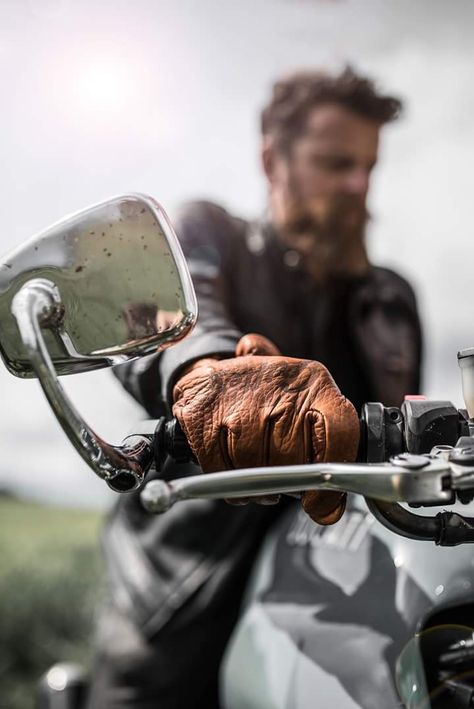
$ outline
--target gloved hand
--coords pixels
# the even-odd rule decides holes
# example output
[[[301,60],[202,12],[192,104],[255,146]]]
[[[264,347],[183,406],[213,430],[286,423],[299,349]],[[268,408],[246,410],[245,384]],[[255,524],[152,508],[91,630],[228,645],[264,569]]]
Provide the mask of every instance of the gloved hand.
[[[290,465],[315,462],[356,460],[359,437],[359,422],[354,407],[340,392],[326,368],[317,362],[280,356],[275,346],[263,337],[256,335],[245,335],[238,344],[235,358],[220,360],[207,359],[197,362],[175,385],[173,410],[204,472],[215,472],[219,470],[274,465]],[[337,492],[309,491],[303,494],[303,507],[313,520],[321,524],[332,524],[342,516],[345,505],[345,494]]]

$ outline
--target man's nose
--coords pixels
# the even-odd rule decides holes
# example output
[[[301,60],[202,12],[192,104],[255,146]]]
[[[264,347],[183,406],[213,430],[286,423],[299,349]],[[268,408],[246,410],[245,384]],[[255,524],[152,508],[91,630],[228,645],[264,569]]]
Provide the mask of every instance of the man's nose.
[[[350,171],[346,178],[346,189],[348,193],[362,197],[366,196],[368,192],[370,179],[370,173],[365,167],[358,167]]]

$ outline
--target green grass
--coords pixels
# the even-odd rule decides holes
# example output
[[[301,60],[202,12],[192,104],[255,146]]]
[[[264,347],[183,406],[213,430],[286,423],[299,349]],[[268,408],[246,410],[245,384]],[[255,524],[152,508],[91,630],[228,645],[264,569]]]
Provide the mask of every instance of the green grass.
[[[102,567],[98,542],[98,535],[102,518],[100,513],[51,508],[0,496],[0,709],[33,709],[36,680],[57,660],[78,661],[87,665],[91,657],[91,635],[94,612],[102,594]]]
[[[73,549],[96,546],[102,518],[100,513],[81,510],[49,507],[38,504],[19,501],[8,497],[0,497],[0,576],[11,567],[22,565],[29,561],[34,562],[40,550],[52,561],[56,556],[66,553]]]

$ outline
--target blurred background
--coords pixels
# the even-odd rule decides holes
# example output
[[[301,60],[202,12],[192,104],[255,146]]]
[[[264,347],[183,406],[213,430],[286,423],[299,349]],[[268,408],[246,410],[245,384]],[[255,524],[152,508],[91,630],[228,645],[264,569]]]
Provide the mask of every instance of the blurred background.
[[[2,254],[65,215],[120,192],[139,191],[151,194],[169,211],[188,198],[211,199],[246,217],[260,213],[266,197],[258,159],[258,113],[279,73],[303,67],[341,68],[347,61],[377,80],[381,87],[407,101],[403,119],[384,129],[380,163],[373,176],[370,205],[373,218],[368,239],[373,260],[405,274],[416,287],[426,336],[424,393],[462,405],[456,350],[474,344],[474,307],[470,299],[474,258],[471,162],[474,151],[474,4],[467,0],[287,0],[0,0],[1,171],[0,178],[2,212],[0,246]],[[0,368],[0,489],[21,497],[69,508],[104,509],[112,500],[101,482],[94,478],[59,429],[36,382],[17,379]],[[87,421],[105,438],[118,443],[142,413],[106,370],[63,380],[64,386]],[[18,558],[19,539],[29,539],[29,560],[40,556],[31,542],[33,523],[48,528],[37,507],[10,501],[0,518],[3,558]],[[93,549],[99,513],[55,511],[47,514],[62,529],[68,519],[70,543]],[[41,541],[43,550],[50,549],[55,531]],[[0,679],[2,666],[14,660],[0,656]],[[63,562],[71,558],[65,540]],[[6,539],[17,547],[9,556]]]
[[[474,344],[473,306],[469,298],[474,258],[471,157],[474,153],[474,43],[474,4],[468,0],[458,0],[448,5],[442,0],[243,0],[237,3],[218,0],[47,0],[0,0],[0,55],[2,160],[0,253],[4,253],[62,216],[115,194],[132,190],[152,194],[170,211],[184,199],[210,198],[247,217],[261,212],[266,193],[258,160],[258,115],[274,78],[284,71],[313,65],[339,69],[347,60],[407,102],[403,119],[384,129],[380,163],[373,176],[370,206],[374,217],[368,239],[374,260],[406,274],[417,289],[426,335],[424,392],[462,405],[456,350]],[[102,484],[92,478],[58,428],[35,381],[21,381],[0,369],[0,435],[1,439],[0,486],[54,502],[103,506],[107,496]],[[108,370],[62,380],[82,413],[105,436],[117,443],[142,412],[119,388]]]

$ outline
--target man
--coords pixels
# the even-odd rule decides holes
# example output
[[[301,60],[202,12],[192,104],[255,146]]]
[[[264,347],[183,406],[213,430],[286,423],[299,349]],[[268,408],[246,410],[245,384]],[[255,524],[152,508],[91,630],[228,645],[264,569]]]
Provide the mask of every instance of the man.
[[[414,295],[408,284],[394,272],[371,266],[364,244],[370,174],[377,160],[380,127],[399,116],[400,101],[378,94],[371,82],[348,69],[336,76],[318,72],[299,73],[276,82],[271,100],[262,113],[262,163],[268,186],[268,209],[264,219],[249,223],[208,202],[193,203],[182,210],[174,222],[199,296],[200,318],[191,337],[171,349],[117,369],[116,374],[153,418],[173,409],[204,472],[262,464],[300,463],[310,460],[355,460],[358,440],[357,411],[364,401],[375,400],[390,405],[400,404],[404,394],[419,391],[421,336]],[[229,506],[222,502],[194,501],[177,505],[161,519],[145,514],[135,493],[122,497],[106,529],[105,544],[113,599],[102,618],[99,642],[101,649],[90,701],[91,708],[217,707],[217,674],[221,655],[236,619],[243,589],[258,546],[281,506]],[[344,495],[317,492],[303,494],[303,507],[317,523],[336,523],[344,509]],[[189,467],[168,462],[162,474],[170,478],[189,474]],[[327,372],[315,359],[327,366],[343,395]]]

